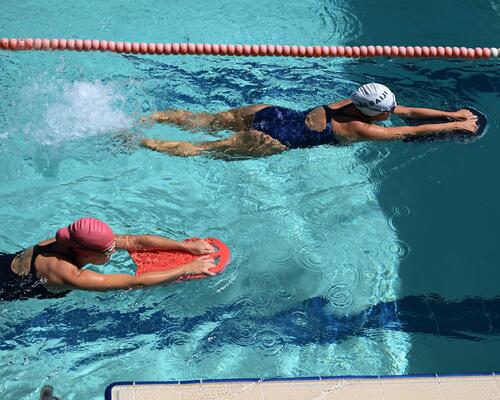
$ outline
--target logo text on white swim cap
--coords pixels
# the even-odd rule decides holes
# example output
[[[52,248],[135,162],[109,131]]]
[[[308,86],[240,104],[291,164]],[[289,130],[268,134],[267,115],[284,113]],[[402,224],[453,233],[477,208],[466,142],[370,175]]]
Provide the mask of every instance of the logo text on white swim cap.
[[[372,101],[366,102],[357,102],[355,103],[358,107],[367,108],[375,105],[381,102],[387,97],[388,93],[385,91],[381,93],[381,94],[379,97]]]

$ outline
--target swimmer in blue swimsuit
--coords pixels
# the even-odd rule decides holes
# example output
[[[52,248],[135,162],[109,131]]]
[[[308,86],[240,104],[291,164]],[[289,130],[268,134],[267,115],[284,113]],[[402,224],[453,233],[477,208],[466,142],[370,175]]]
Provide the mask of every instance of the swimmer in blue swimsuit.
[[[342,115],[342,108],[334,110],[326,105],[321,107],[324,108],[326,124],[324,130],[318,131],[310,128],[306,123],[306,118],[314,109],[309,110],[304,112],[300,112],[281,107],[273,106],[263,108],[255,113],[251,126],[254,130],[262,132],[268,135],[288,148],[302,148],[311,147],[319,145],[336,145],[340,143],[336,137],[332,127],[332,121],[335,115]]]
[[[220,131],[231,131],[235,134],[226,139],[195,143],[183,141],[168,141],[153,139],[143,139],[140,145],[153,150],[179,156],[189,156],[207,153],[219,158],[250,157],[272,155],[289,149],[304,148],[322,145],[336,145],[369,140],[392,140],[405,139],[409,137],[431,135],[440,132],[453,132],[457,131],[474,133],[477,129],[476,116],[470,111],[464,109],[452,112],[423,108],[406,107],[397,105],[395,96],[386,86],[376,83],[371,83],[362,86],[355,91],[350,98],[304,111],[298,111],[267,104],[250,105],[213,114],[171,109],[155,113],[141,121],[173,124],[193,132],[201,131],[214,134]],[[375,123],[388,119],[392,113],[405,118],[424,119],[449,119],[451,122],[425,124],[414,126],[384,127]]]

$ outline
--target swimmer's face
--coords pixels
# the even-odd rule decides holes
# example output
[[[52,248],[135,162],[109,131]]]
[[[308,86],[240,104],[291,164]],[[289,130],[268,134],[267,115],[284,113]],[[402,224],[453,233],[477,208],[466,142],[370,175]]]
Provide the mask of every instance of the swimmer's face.
[[[92,252],[92,254],[89,254],[84,257],[83,257],[85,264],[102,265],[106,264],[110,259],[112,254],[111,252],[104,253],[98,252]]]
[[[112,255],[116,252],[115,246],[114,242],[111,247],[107,250],[102,252],[96,252],[92,254],[96,254],[91,256],[92,260],[93,261],[88,261],[92,264],[97,265],[103,265],[107,263],[110,259]]]
[[[92,261],[91,263],[95,265],[103,265],[105,264],[110,260],[111,256],[110,254],[96,253],[96,256],[92,257]]]

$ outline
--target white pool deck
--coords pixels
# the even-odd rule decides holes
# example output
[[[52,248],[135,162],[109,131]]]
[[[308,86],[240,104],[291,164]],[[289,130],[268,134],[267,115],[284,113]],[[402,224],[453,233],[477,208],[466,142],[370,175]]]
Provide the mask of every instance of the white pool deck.
[[[376,377],[363,378],[347,377],[314,379],[280,380],[229,381],[156,383],[118,383],[110,385],[106,391],[106,400],[249,400],[413,400],[500,400],[500,375],[492,373],[477,375],[455,375]]]

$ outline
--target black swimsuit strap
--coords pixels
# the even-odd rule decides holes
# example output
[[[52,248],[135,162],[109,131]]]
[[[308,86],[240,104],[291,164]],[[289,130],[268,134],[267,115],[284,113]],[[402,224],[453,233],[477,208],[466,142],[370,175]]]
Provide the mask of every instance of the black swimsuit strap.
[[[339,108],[335,109],[330,108],[327,104],[322,106],[325,112],[326,122],[329,123],[336,116],[351,116],[351,115],[344,112],[344,110],[352,104],[348,104]]]
[[[73,257],[69,255],[63,254],[53,250],[51,248],[54,243],[49,244],[40,246],[41,245],[37,245],[33,246],[33,250],[31,259],[30,264],[30,274],[34,274],[36,277],[36,271],[35,264],[36,258],[38,255],[47,253],[62,257],[68,260],[75,265],[77,265]]]
[[[38,245],[34,245],[33,247],[32,256],[30,262],[30,270],[29,274],[34,274],[34,276],[36,276],[36,272],[35,263],[36,257],[41,253],[40,250],[40,246]]]

